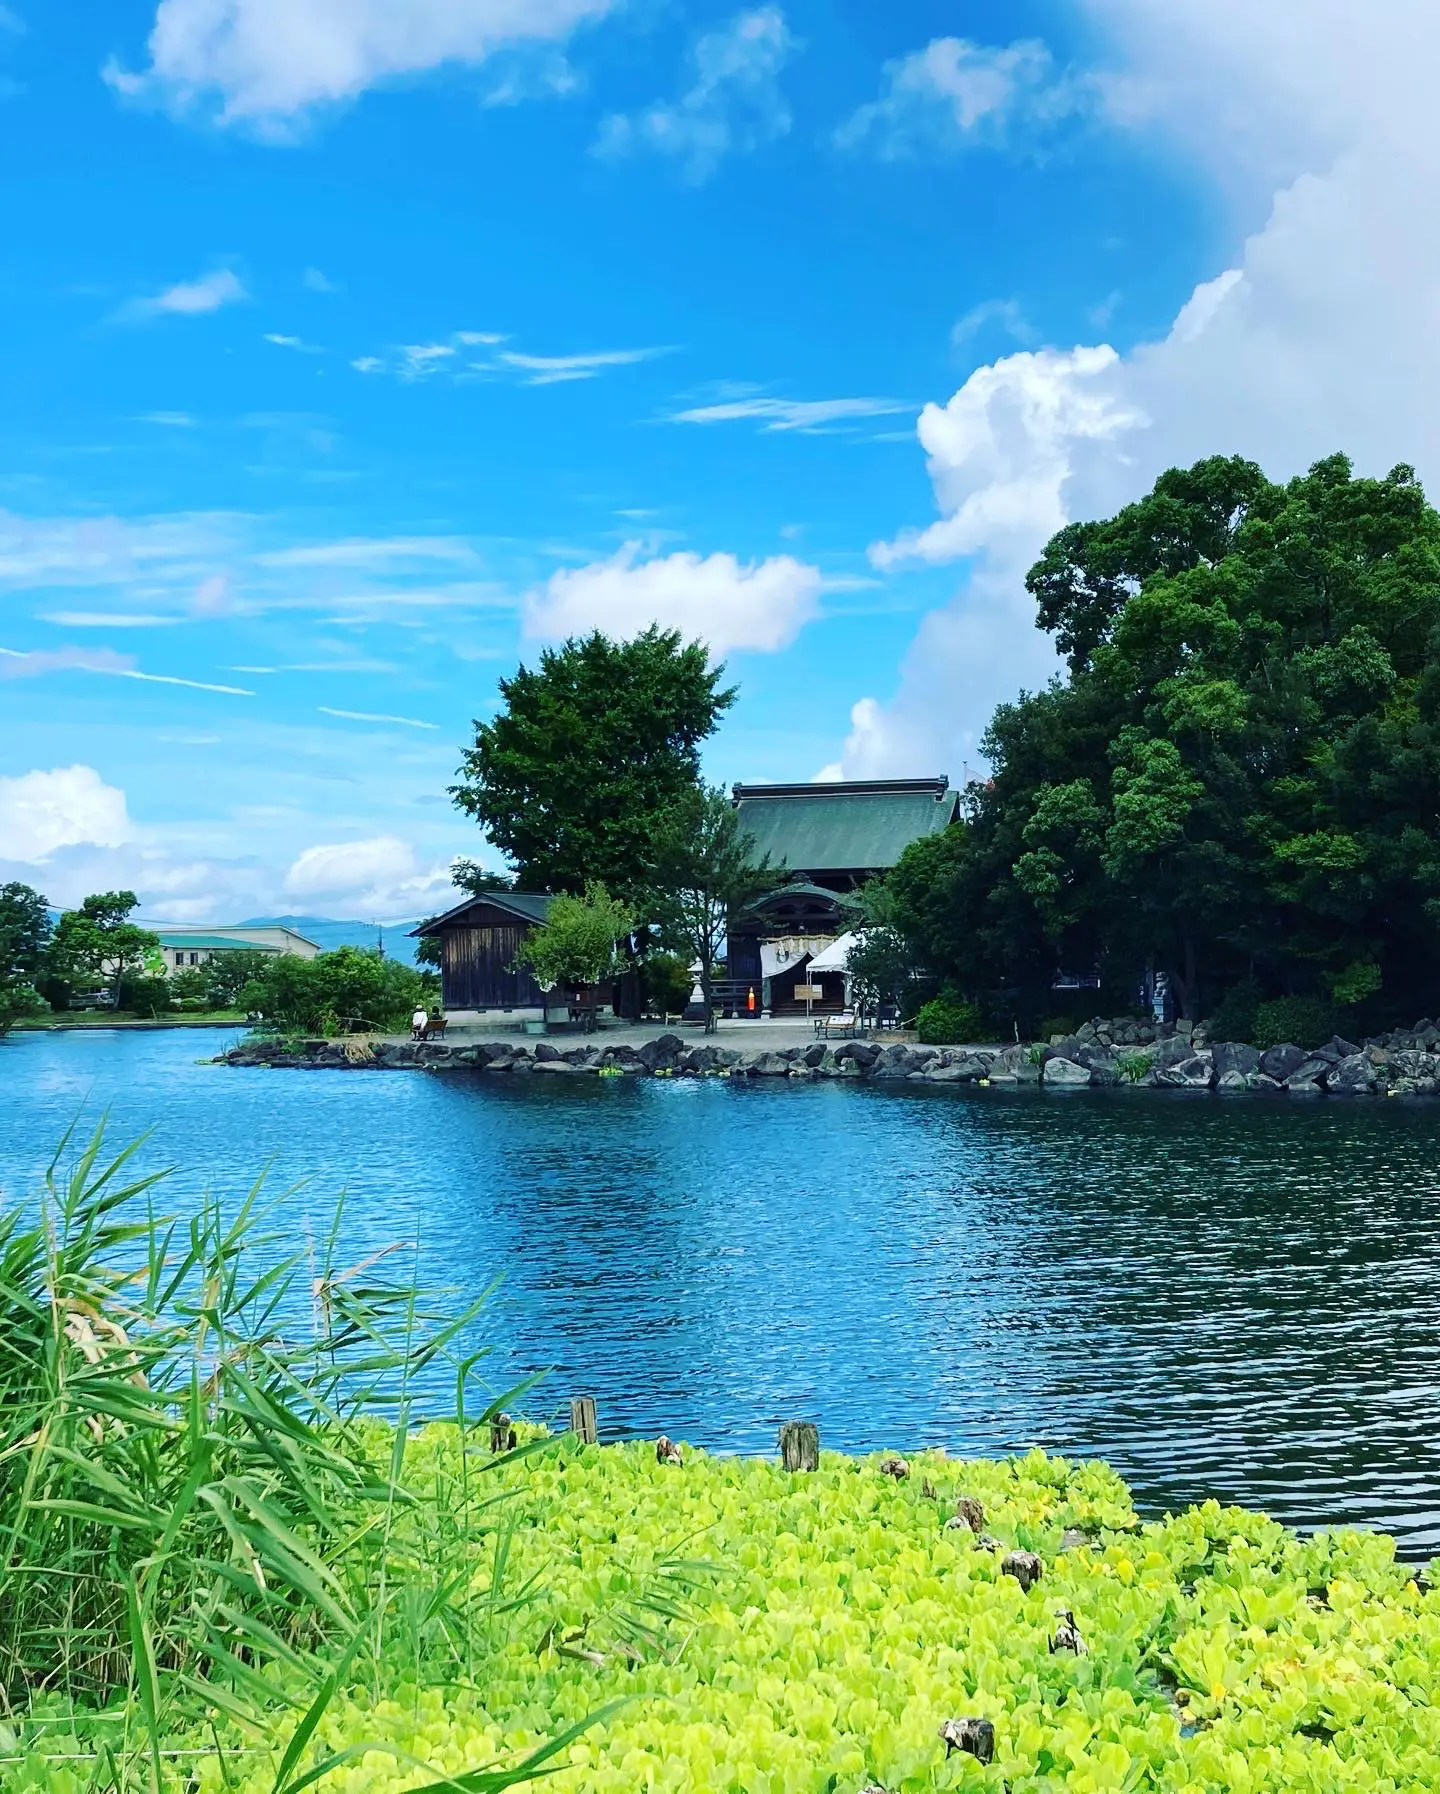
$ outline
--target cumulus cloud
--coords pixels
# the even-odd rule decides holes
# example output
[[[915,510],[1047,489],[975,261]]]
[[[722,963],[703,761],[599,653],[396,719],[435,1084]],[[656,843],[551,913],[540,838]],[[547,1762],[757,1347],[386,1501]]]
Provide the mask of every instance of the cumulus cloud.
[[[350,842],[316,845],[303,850],[284,877],[284,895],[299,902],[324,904],[327,914],[365,918],[377,916],[383,919],[409,916],[434,907],[453,891],[447,864],[423,868],[412,845],[392,835]]]
[[[317,107],[352,100],[374,85],[391,78],[422,73],[447,63],[478,64],[501,49],[564,39],[579,25],[610,12],[615,0],[343,0],[160,0],[148,42],[149,66],[137,73],[112,62],[104,72],[113,89],[125,96],[162,105],[177,113],[201,112],[223,126],[246,125],[272,138],[286,138]]]
[[[0,777],[0,861],[36,866],[44,865],[58,849],[83,845],[118,847],[130,839],[131,832],[124,791],[106,784],[97,771],[88,765],[76,764],[69,767],[31,771],[15,777]]]
[[[704,558],[690,551],[641,561],[639,544],[631,543],[609,560],[555,573],[543,587],[527,596],[523,610],[526,633],[535,639],[558,640],[599,629],[612,637],[631,638],[655,622],[688,638],[704,640],[717,658],[737,649],[773,651],[787,646],[817,611],[822,579],[819,569],[785,555],[743,565],[734,555],[718,553]]]
[[[728,152],[753,149],[784,135],[791,129],[791,115],[779,85],[780,72],[798,46],[779,7],[765,6],[736,15],[725,27],[699,37],[692,52],[695,78],[690,88],[675,102],[658,102],[634,115],[612,114],[605,120],[595,147],[597,155],[616,156],[645,151],[676,157],[692,180],[704,179]]]
[[[941,37],[908,56],[886,63],[881,97],[860,107],[836,132],[835,141],[841,149],[871,144],[882,157],[893,158],[925,150],[955,149],[979,143],[1003,143],[1016,128],[1032,133],[1080,110],[1091,103],[1090,85],[1058,72],[1048,47],[1036,40],[1022,40],[1003,47],[984,46],[958,37]]]
[[[1428,73],[1440,55],[1440,12],[1415,0],[1381,0],[1361,13],[1339,0],[1166,0],[1088,0],[1094,20],[1111,31],[1119,60],[1104,84],[1110,111],[1147,143],[1171,135],[1254,225],[1192,293],[1165,334],[1122,355],[1103,345],[1006,358],[976,372],[945,406],[928,406],[919,424],[942,518],[877,550],[878,561],[976,557],[954,603],[924,619],[892,699],[868,711],[844,753],[847,770],[899,771],[963,753],[983,728],[993,703],[1043,675],[1048,652],[1022,585],[1024,566],[1065,518],[1104,515],[1146,490],[1161,469],[1214,453],[1245,453],[1282,478],[1341,448],[1372,474],[1407,460],[1440,489],[1440,418],[1432,399],[1440,373],[1440,237],[1415,225],[1440,205],[1440,120],[1428,96]]]
[[[137,321],[164,315],[194,316],[211,313],[248,298],[247,289],[231,269],[219,268],[192,281],[177,283],[155,295],[138,299],[125,307],[122,316]]]

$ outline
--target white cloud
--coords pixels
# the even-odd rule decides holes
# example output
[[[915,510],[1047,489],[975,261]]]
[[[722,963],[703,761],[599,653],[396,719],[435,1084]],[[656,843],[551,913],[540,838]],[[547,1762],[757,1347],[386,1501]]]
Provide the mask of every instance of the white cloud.
[[[592,377],[600,370],[609,367],[632,365],[669,353],[666,347],[600,351],[562,356],[539,356],[517,352],[503,351],[495,359],[504,366],[521,371],[528,375],[527,384],[538,385]]]
[[[845,149],[872,142],[883,157],[892,158],[924,150],[954,149],[979,143],[1001,144],[1017,126],[1030,134],[1094,103],[1088,84],[1058,73],[1048,48],[1037,40],[1022,40],[1003,47],[988,47],[957,37],[942,37],[910,55],[885,64],[882,96],[858,109],[834,134],[837,145]]]
[[[436,561],[471,562],[475,557],[474,549],[458,537],[427,537],[352,538],[260,553],[256,557],[257,563],[269,567],[369,567],[386,566],[399,562]]]
[[[82,628],[106,627],[128,629],[172,626],[184,620],[178,616],[140,613],[72,611],[44,613],[42,620],[61,627]]]
[[[1245,453],[1281,479],[1340,448],[1371,474],[1406,460],[1440,490],[1440,418],[1432,399],[1440,378],[1440,236],[1415,226],[1440,206],[1440,121],[1428,89],[1440,51],[1440,11],[1412,0],[1381,0],[1360,12],[1341,0],[1124,0],[1088,0],[1094,20],[1113,29],[1122,65],[1104,84],[1108,109],[1149,143],[1170,136],[1238,209],[1260,219],[1191,295],[1166,334],[1120,355],[1103,345],[1037,357],[1011,356],[977,372],[945,407],[927,407],[920,423],[943,520],[877,551],[882,562],[976,554],[976,569],[951,605],[925,618],[892,700],[870,712],[845,749],[847,770],[897,771],[964,753],[983,728],[994,701],[1043,676],[1048,649],[1022,585],[1025,566],[1063,519],[1107,514],[1147,489],[1160,470],[1214,453]]]
[[[133,658],[104,648],[95,650],[67,647],[51,650],[20,651],[0,646],[0,680],[38,677],[57,672],[78,671],[185,688],[226,695],[253,697],[252,691],[227,685],[197,681],[179,676],[148,673],[136,668]]]
[[[731,151],[753,149],[788,133],[792,118],[779,86],[780,71],[798,46],[778,6],[765,6],[736,15],[725,27],[699,37],[692,52],[695,74],[693,85],[674,103],[659,102],[634,115],[612,114],[604,120],[595,153],[614,157],[645,150],[679,159],[691,179],[703,179]]]
[[[315,845],[304,850],[288,869],[283,888],[286,896],[303,902],[324,904],[327,914],[365,918],[406,917],[436,906],[436,900],[452,891],[448,863],[423,868],[412,845],[392,835],[343,843]]]
[[[17,777],[0,777],[0,861],[41,866],[60,848],[82,845],[118,847],[130,839],[131,832],[124,791],[106,784],[92,767],[80,764],[48,771],[34,770]]]
[[[1114,349],[1103,346],[1062,353],[1050,350],[1020,353],[976,371],[944,407],[927,404],[916,427],[942,513],[942,521],[871,548],[871,559],[882,569],[912,558],[936,564],[981,552],[1002,553],[1014,541],[1023,553],[1067,521],[1062,492],[1072,470],[1073,447],[1079,441],[1112,441],[1145,420],[1117,399],[1103,382],[1119,361]]]
[[[340,287],[329,279],[318,267],[310,266],[305,269],[302,276],[302,283],[306,290],[319,294],[332,295],[341,291]]]
[[[638,544],[630,544],[609,560],[553,574],[545,586],[527,596],[524,608],[525,633],[535,639],[558,640],[597,629],[620,638],[632,637],[653,623],[707,643],[717,658],[739,649],[773,651],[787,646],[817,611],[823,580],[818,569],[787,556],[775,556],[758,563],[741,564],[733,555],[682,553],[642,561]]]
[[[874,397],[839,398],[803,401],[759,396],[751,396],[693,407],[672,414],[670,421],[704,425],[724,422],[753,420],[762,422],[766,432],[798,431],[804,433],[817,433],[840,423],[913,411],[913,406],[904,401]]]
[[[440,726],[434,722],[391,714],[361,712],[318,705],[318,712],[340,719],[387,725],[398,725],[427,730],[436,730]],[[285,670],[332,670],[312,667],[304,669],[293,668]],[[351,668],[339,670],[355,670]]]
[[[313,108],[351,100],[386,79],[425,72],[451,62],[477,65],[503,48],[564,39],[580,24],[610,11],[615,0],[282,0],[160,0],[148,43],[149,67],[137,75],[113,63],[104,71],[113,88],[127,97],[163,104],[176,113],[201,112],[222,125],[246,125],[270,137],[290,137]]]
[[[272,345],[308,355],[317,355],[325,352],[320,346],[312,344],[297,336],[280,333],[263,333],[263,340]]]
[[[219,268],[192,281],[178,283],[153,296],[135,300],[125,307],[122,316],[137,320],[163,315],[197,316],[214,312],[230,304],[241,302],[248,298],[247,289],[231,269]]]

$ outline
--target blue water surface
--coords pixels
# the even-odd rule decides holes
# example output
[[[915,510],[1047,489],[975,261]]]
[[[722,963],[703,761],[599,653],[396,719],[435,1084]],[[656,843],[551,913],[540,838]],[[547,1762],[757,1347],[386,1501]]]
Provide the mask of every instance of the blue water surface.
[[[1393,1101],[1293,1103],[1133,1093],[1054,1095],[756,1081],[569,1080],[472,1074],[246,1070],[197,1063],[226,1041],[217,1033],[99,1031],[18,1035],[0,1043],[0,1193],[7,1204],[33,1197],[55,1144],[70,1123],[107,1114],[115,1143],[149,1130],[140,1163],[175,1167],[164,1201],[181,1213],[203,1188],[237,1199],[263,1170],[293,1239],[324,1235],[343,1190],[342,1261],[403,1240],[422,1280],[451,1286],[457,1302],[502,1279],[480,1328],[492,1388],[548,1368],[529,1411],[555,1414],[572,1392],[595,1395],[605,1436],[670,1434],[713,1449],[770,1451],[782,1419],[816,1419],[825,1445],[851,1450],[943,1444],[953,1453],[1001,1454],[1030,1446],[1112,1462],[1150,1511],[1216,1496],[1305,1527],[1343,1521],[1394,1531],[1412,1557],[1440,1549],[1440,1180],[1434,1104]]]

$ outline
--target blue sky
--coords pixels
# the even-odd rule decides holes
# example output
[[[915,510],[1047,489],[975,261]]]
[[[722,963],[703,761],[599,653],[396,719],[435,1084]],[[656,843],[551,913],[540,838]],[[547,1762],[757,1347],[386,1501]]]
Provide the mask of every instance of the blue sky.
[[[497,680],[567,630],[663,622],[713,642],[743,692],[707,758],[714,779],[963,771],[995,702],[1052,671],[1023,590],[1023,568],[1054,526],[1133,497],[1170,460],[1239,449],[1284,474],[1339,446],[1373,470],[1432,455],[1427,386],[1439,256],[1408,224],[1434,203],[1432,106],[1406,89],[1440,44],[1428,10],[1382,0],[1361,31],[1339,0],[1072,0],[1065,4],[703,6],[652,0],[164,0],[79,0],[64,15],[12,0],[0,23],[0,127],[10,138],[0,288],[0,869],[68,902],[97,885],[132,884],[154,916],[215,920],[275,907],[396,918],[435,906],[453,854],[484,849],[444,796],[471,719],[493,711]]]

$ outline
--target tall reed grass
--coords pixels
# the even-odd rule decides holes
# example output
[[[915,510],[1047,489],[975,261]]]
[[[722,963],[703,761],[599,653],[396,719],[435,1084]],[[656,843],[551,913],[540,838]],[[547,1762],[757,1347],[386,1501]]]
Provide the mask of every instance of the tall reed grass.
[[[134,1146],[107,1155],[101,1129],[78,1153],[67,1135],[35,1203],[0,1214],[0,1711],[37,1750],[47,1717],[91,1742],[85,1774],[95,1787],[182,1786],[187,1753],[285,1746],[275,1784],[293,1794],[353,1749],[316,1761],[313,1740],[327,1706],[341,1687],[481,1682],[486,1654],[536,1592],[506,1575],[515,1514],[485,1490],[488,1472],[515,1455],[491,1456],[477,1429],[500,1404],[465,1413],[475,1359],[460,1350],[480,1303],[451,1309],[384,1275],[388,1252],[342,1268],[336,1253],[339,1224],[315,1250],[268,1226],[258,1184],[230,1216],[208,1197],[185,1222],[161,1219],[154,1202],[161,1175],[134,1173]],[[407,1486],[404,1471],[414,1389],[445,1365],[453,1373],[459,1442],[456,1474]],[[437,1784],[483,1794],[534,1773],[574,1732],[519,1765],[485,1766]]]

